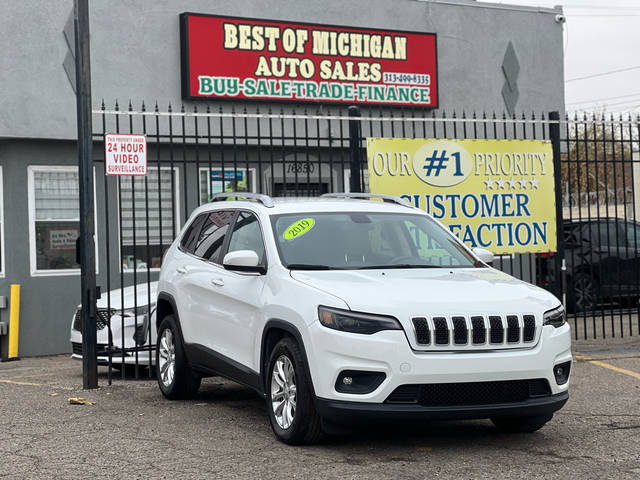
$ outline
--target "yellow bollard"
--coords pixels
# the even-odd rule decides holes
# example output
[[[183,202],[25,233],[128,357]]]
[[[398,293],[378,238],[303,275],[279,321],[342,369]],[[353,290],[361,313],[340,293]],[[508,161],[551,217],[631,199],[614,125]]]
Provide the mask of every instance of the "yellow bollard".
[[[10,312],[9,337],[9,346],[8,359],[18,359],[19,324],[20,294],[20,284],[12,284],[11,287]]]

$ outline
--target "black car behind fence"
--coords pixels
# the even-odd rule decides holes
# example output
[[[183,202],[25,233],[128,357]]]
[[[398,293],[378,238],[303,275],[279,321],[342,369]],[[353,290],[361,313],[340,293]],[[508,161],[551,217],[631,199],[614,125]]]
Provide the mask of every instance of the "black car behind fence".
[[[560,117],[557,113],[508,116],[491,113],[440,113],[418,109],[399,110],[380,107],[363,110],[326,106],[289,110],[258,107],[237,109],[234,105],[181,107],[178,111],[145,106],[120,109],[117,103],[109,109],[104,105],[94,113],[94,159],[97,183],[97,229],[105,236],[98,280],[102,292],[155,281],[165,252],[195,207],[207,202],[217,192],[258,192],[276,196],[315,196],[330,192],[368,190],[365,143],[367,137],[475,139],[534,139],[551,140],[556,154],[556,203],[560,203],[558,253],[503,255],[496,258],[494,266],[526,281],[548,289],[566,302],[575,338],[598,338],[639,335],[640,259],[640,148],[638,140],[639,118],[629,116]],[[147,135],[149,172],[146,177],[104,177],[104,151],[102,144],[105,133],[141,133]],[[134,328],[138,336],[130,348],[110,336],[110,351],[118,351],[114,363],[143,351],[153,353],[152,322],[146,322],[145,342],[141,342],[140,328]],[[136,298],[134,308],[148,301]],[[111,304],[102,306],[112,312]]]

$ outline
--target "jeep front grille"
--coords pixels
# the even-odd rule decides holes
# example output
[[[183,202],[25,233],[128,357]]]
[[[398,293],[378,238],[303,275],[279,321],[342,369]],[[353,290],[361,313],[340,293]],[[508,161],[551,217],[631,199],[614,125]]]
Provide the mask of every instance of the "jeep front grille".
[[[109,323],[110,318],[118,311],[115,310],[99,309],[97,310],[96,325],[96,329],[101,330],[105,328]],[[73,325],[73,329],[82,332],[81,308],[78,308],[74,316]]]
[[[454,343],[457,345],[465,345],[468,341],[468,331],[465,318],[460,316],[452,317]]]
[[[433,321],[435,333],[434,335],[435,339],[435,343],[438,345],[449,345],[449,330],[447,325],[447,321],[445,317],[436,317],[432,319]]]
[[[489,316],[490,332],[490,344],[500,344],[504,342],[504,329],[501,318],[498,316]]]
[[[473,344],[481,344],[485,342],[487,330],[482,316],[472,316],[471,319],[472,336],[472,340]]]
[[[534,398],[551,395],[550,385],[546,379],[532,379],[528,380],[493,381],[454,383],[419,384],[408,384],[397,387],[386,399],[386,403],[403,404],[416,404],[433,407],[480,405],[490,405],[521,402]]]
[[[458,315],[453,315],[449,317],[440,315],[415,317],[411,318],[415,331],[415,344],[418,350],[490,350],[504,348],[530,347],[534,343],[538,329],[534,315],[528,314],[522,315],[511,314],[507,315],[474,315],[470,316]]]

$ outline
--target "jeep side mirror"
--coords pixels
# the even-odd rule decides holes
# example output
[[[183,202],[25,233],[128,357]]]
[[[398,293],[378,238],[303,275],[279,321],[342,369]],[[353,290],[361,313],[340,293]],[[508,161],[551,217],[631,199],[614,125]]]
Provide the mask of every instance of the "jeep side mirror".
[[[252,250],[237,250],[239,251],[230,252],[225,255],[223,261],[223,267],[228,270],[243,272],[248,272],[264,274],[266,273],[266,268],[262,265],[259,264],[259,258],[257,253]]]
[[[487,264],[491,264],[494,260],[494,256],[492,252],[486,249],[480,248],[473,248],[472,251],[481,261]]]

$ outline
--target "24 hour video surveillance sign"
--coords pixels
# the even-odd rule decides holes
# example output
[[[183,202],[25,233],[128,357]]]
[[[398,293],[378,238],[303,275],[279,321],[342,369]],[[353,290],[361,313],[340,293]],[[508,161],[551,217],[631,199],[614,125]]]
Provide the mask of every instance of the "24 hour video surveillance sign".
[[[528,253],[556,251],[556,232],[553,155],[550,142],[534,140],[453,140],[419,139],[367,138],[369,185],[371,193],[398,195],[412,205],[425,210],[444,224],[468,246],[485,248],[497,254]]]
[[[105,175],[134,176],[143,176],[147,175],[147,150],[146,135],[140,134],[105,134],[104,138],[105,156]]]
[[[354,28],[183,13],[181,18],[182,96],[188,99],[230,99],[398,105],[438,107],[436,34]]]

